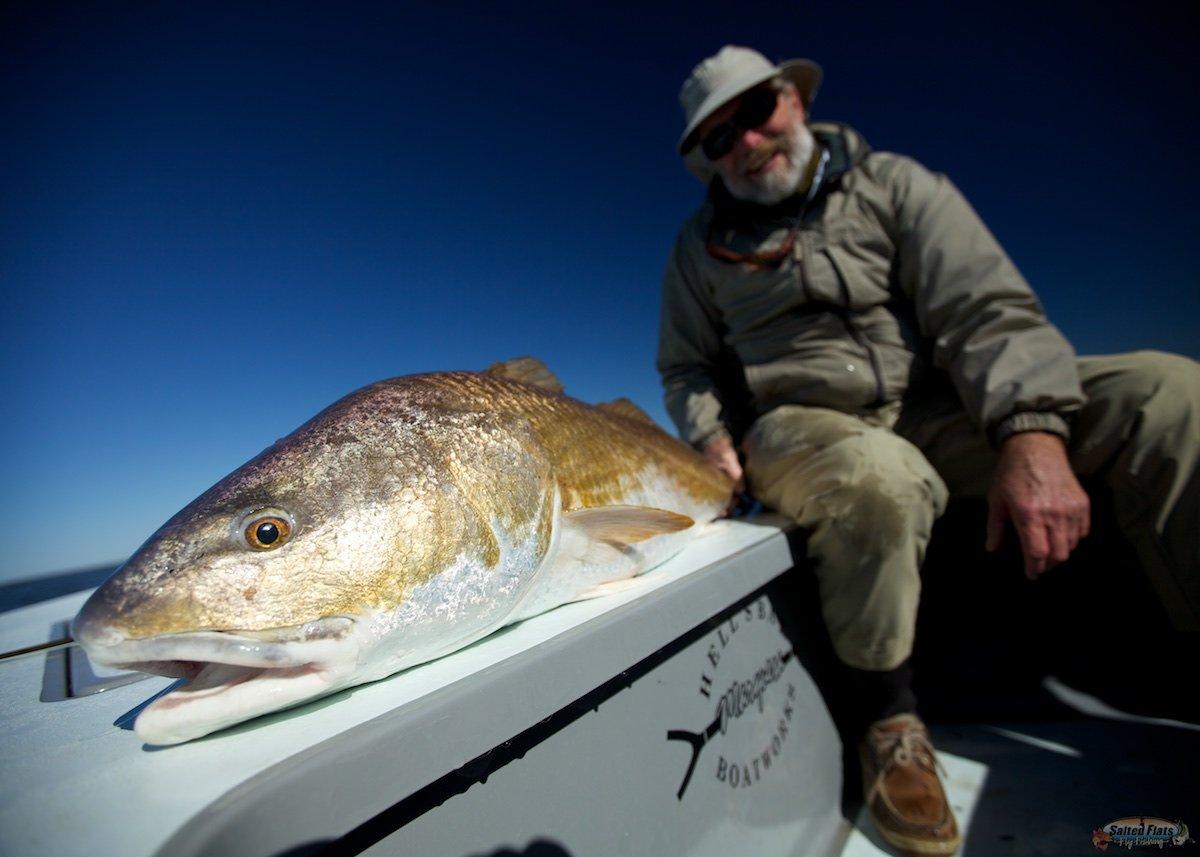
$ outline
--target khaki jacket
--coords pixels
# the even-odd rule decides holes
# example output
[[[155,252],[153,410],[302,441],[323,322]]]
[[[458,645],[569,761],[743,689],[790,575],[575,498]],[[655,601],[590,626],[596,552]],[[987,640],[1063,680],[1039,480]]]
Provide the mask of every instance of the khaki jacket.
[[[684,439],[699,447],[723,433],[736,439],[754,418],[784,403],[819,405],[850,413],[867,412],[892,401],[956,395],[971,418],[995,440],[1015,430],[1044,429],[1067,436],[1067,418],[1084,402],[1072,347],[1049,322],[1029,286],[957,189],[944,177],[899,154],[872,152],[856,131],[841,125],[813,124],[818,143],[829,155],[821,182],[807,206],[799,197],[769,208],[734,200],[715,179],[705,203],[680,230],[665,274],[657,365],[663,380],[666,406]],[[756,265],[717,258],[717,254],[778,252],[796,225],[793,248],[779,263]]]

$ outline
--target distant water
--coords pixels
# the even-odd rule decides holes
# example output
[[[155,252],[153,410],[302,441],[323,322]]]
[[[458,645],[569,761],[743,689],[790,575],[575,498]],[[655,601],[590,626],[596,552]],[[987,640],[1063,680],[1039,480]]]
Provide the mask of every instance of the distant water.
[[[81,590],[95,587],[102,583],[117,567],[116,563],[98,566],[55,574],[46,575],[0,584],[0,613]]]

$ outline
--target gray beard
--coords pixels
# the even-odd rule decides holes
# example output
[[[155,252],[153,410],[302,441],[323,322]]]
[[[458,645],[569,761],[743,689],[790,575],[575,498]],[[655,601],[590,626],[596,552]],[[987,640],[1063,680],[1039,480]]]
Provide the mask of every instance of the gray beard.
[[[775,150],[784,152],[787,163],[770,171],[747,177],[744,173],[747,164],[743,161],[735,164],[730,175],[722,171],[722,179],[729,193],[736,198],[764,205],[773,205],[783,201],[797,191],[806,172],[815,147],[815,141],[809,128],[802,122],[796,122],[792,129],[778,139]]]

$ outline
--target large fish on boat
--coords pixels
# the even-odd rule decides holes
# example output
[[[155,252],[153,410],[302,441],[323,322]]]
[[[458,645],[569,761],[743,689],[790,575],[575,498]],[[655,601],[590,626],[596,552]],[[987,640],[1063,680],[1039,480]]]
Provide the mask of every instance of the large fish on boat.
[[[718,515],[730,497],[731,483],[694,451],[665,433],[626,400],[593,407],[563,395],[554,376],[529,357],[478,372],[450,372],[408,376],[377,383],[351,393],[220,481],[168,521],[88,600],[72,624],[75,638],[98,663],[191,679],[142,710],[134,726],[139,737],[151,744],[175,744],[445,655],[508,624],[592,594],[653,567],[677,552],[700,524]]]

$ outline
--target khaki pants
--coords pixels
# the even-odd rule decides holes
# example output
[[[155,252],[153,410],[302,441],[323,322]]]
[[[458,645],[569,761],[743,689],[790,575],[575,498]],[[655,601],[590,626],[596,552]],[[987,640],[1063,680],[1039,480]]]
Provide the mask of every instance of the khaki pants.
[[[809,531],[808,548],[818,579],[824,617],[838,655],[846,663],[859,669],[884,670],[896,667],[911,654],[920,588],[919,569],[934,521],[943,512],[948,496],[984,497],[997,455],[955,402],[917,405],[895,403],[865,415],[850,415],[820,407],[784,405],[760,417],[744,439],[749,488],[763,503],[789,515]],[[1200,363],[1155,351],[1111,356],[1082,358],[1077,362],[1088,402],[1075,417],[1068,457],[1078,475],[1101,475],[1112,489],[1119,524],[1136,549],[1145,570],[1178,627],[1200,629]]]

